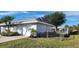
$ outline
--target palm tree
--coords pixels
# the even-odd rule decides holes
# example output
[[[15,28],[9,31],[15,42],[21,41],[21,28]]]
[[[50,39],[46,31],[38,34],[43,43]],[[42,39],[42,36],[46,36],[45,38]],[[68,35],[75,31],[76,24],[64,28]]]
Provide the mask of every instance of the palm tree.
[[[5,17],[1,18],[2,22],[4,22],[8,28],[8,31],[10,31],[10,29],[11,21],[15,18],[11,16],[3,16]]]

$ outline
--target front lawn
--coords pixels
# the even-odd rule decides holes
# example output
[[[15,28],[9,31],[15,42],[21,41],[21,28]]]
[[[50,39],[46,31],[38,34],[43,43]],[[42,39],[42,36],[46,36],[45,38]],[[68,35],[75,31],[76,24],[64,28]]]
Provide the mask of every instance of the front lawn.
[[[0,43],[0,47],[3,48],[62,48],[60,47],[65,48],[74,48],[72,47],[78,48],[79,46],[79,35],[75,35],[73,36],[69,37],[71,38],[64,38],[64,40],[62,41],[59,40],[59,38],[27,38],[16,40],[3,43]]]

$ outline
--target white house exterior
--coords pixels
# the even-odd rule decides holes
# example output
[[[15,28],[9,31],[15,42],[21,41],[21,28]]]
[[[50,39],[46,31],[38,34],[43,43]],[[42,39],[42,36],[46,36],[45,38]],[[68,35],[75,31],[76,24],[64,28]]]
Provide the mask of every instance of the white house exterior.
[[[31,36],[31,32],[32,34],[31,30],[28,29],[35,29],[37,33],[51,32],[54,30],[52,30],[54,27],[55,26],[44,22],[39,21],[35,19],[30,19],[27,21],[28,20],[15,21],[12,22],[13,26],[11,28],[10,26],[10,31],[14,32],[18,32],[18,33],[23,35],[27,37]],[[6,31],[4,30],[7,29],[6,25],[4,24],[0,24],[0,28],[1,30],[0,31],[2,32]]]

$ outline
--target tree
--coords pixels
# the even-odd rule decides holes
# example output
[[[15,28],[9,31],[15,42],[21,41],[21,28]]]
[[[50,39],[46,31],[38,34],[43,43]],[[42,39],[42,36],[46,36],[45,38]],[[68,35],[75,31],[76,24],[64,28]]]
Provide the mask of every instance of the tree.
[[[36,37],[37,35],[37,31],[33,28],[28,29],[31,30],[31,36]]]
[[[73,30],[77,30],[77,26],[75,25],[73,25]]]
[[[67,29],[68,28],[69,30],[70,26],[69,25],[65,25],[65,27],[63,28]]]
[[[77,26],[77,30],[79,31],[79,23]]]
[[[15,18],[11,16],[5,16],[1,18],[2,22],[4,22],[8,28],[8,31],[11,31],[9,30],[11,23],[11,21]]]
[[[0,24],[3,23],[3,20],[0,20]]]
[[[64,22],[65,24],[66,19],[65,18],[65,14],[62,12],[54,12],[54,13],[47,15],[43,17],[43,20],[45,20],[49,23],[55,25],[57,31],[57,27],[63,24]]]
[[[0,23],[3,23],[1,21],[0,19]]]
[[[65,25],[65,28],[69,28],[69,25]]]
[[[48,20],[44,17],[46,16],[37,18],[38,21],[40,21],[48,23]]]

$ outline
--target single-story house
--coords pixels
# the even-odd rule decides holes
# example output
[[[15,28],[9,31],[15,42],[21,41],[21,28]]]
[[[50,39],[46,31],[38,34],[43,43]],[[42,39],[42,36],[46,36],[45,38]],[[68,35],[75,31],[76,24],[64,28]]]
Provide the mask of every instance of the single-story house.
[[[39,33],[49,32],[53,32],[54,30],[51,29],[55,29],[55,26],[44,22],[39,21],[34,18],[31,19],[28,19],[15,21],[12,21],[12,24],[10,28],[10,31],[14,32],[18,32],[18,33],[28,37],[31,36],[31,32],[32,34],[31,30],[28,29],[32,29],[36,30],[37,35]],[[4,32],[7,28],[8,29],[6,25],[4,24],[0,24],[0,32]]]

